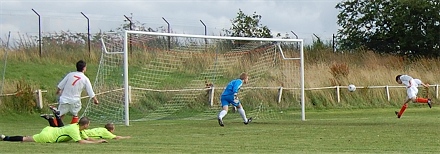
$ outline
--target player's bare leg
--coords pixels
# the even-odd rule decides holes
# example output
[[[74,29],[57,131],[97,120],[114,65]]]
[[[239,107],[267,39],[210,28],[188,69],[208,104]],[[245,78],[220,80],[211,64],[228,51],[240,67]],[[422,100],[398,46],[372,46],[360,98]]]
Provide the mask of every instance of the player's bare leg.
[[[27,136],[23,137],[23,142],[35,142],[35,141],[32,136]]]

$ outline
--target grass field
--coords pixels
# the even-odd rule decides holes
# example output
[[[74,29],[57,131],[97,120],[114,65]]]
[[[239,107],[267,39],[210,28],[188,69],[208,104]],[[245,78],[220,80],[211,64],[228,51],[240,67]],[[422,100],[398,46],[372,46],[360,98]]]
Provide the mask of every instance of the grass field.
[[[130,121],[131,126],[117,126],[116,135],[131,135],[131,139],[117,141],[113,140],[106,144],[92,145],[81,145],[73,142],[53,144],[0,142],[0,153],[118,153],[440,153],[439,131],[440,121],[438,98],[434,98],[434,108],[430,109],[425,105],[417,105],[411,104],[401,119],[395,118],[394,111],[399,109],[405,94],[403,89],[398,89],[391,91],[391,101],[387,100],[383,91],[378,91],[359,89],[355,93],[341,92],[341,102],[337,102],[334,95],[334,90],[325,90],[307,91],[306,98],[306,121],[301,121],[299,107],[294,107],[297,111],[293,112],[285,111],[282,115],[276,112],[274,117],[266,117],[274,119],[284,119],[271,121],[264,119],[257,119],[249,125],[244,125],[237,114],[230,113],[225,119],[226,128],[219,127],[215,118],[217,110],[202,120],[177,120],[167,117],[162,120]],[[393,78],[398,74],[406,73],[422,79],[431,84],[437,84],[439,80],[440,61],[436,59],[423,59],[416,61],[407,62],[396,56],[390,55],[375,54],[370,52],[355,54],[338,54],[331,51],[306,52],[305,81],[308,88],[333,86],[337,82],[343,85],[352,83],[358,86],[397,85]],[[79,56],[80,52],[59,52],[49,51],[47,59],[40,59],[26,56],[24,52],[10,52],[5,77],[4,93],[15,93],[17,81],[24,80],[35,89],[47,90],[43,97],[45,102],[52,103],[57,99],[54,94],[56,85],[67,72],[75,70],[74,63],[83,56]],[[30,115],[17,114],[13,109],[0,110],[0,134],[13,135],[32,135],[40,132],[47,124],[38,114]],[[257,101],[244,97],[244,104],[248,115],[254,115],[249,102],[270,102],[277,99],[266,94],[258,94]],[[86,73],[94,83],[98,68],[97,55],[94,60],[88,60],[88,69]],[[347,76],[341,79],[332,75],[331,66],[344,66],[347,65]],[[195,77],[190,73],[185,75],[179,74],[173,74],[173,83],[185,83]],[[199,111],[187,110],[181,114],[197,115]],[[103,126],[103,124],[94,123],[92,118],[91,128]],[[141,61],[145,61],[143,56],[134,57]],[[136,72],[140,67],[136,66],[131,72]],[[290,120],[286,121],[284,116],[290,116]],[[144,114],[146,110],[141,110],[137,113]],[[130,110],[131,117],[136,112]],[[419,95],[423,95],[423,91],[419,91]],[[195,70],[186,70],[190,72]]]
[[[287,121],[268,121],[256,120],[246,126],[238,119],[238,114],[230,114],[224,119],[226,127],[219,127],[215,118],[211,120],[160,120],[137,122],[131,122],[131,126],[117,126],[116,135],[131,135],[132,139],[122,140],[111,140],[108,144],[88,145],[82,145],[73,142],[52,144],[34,143],[0,142],[0,153],[54,153],[62,151],[69,153],[205,153],[436,153],[440,152],[440,143],[438,127],[440,129],[440,108],[435,106],[431,110],[425,106],[411,105],[400,120],[394,116],[394,108],[379,109],[333,110],[315,110],[306,112],[306,121],[300,121],[300,114],[291,114],[293,120]],[[37,115],[15,115],[0,117],[0,133],[8,135],[31,135],[37,133],[48,124]],[[91,127],[97,127],[102,124],[97,124],[92,122]]]

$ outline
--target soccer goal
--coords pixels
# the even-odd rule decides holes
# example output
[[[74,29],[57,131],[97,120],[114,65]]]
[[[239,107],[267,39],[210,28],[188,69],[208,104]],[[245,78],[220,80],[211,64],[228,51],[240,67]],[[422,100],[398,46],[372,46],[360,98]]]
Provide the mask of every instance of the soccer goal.
[[[230,80],[238,78],[241,73],[245,72],[249,74],[249,83],[242,86],[239,96],[248,116],[260,121],[282,119],[290,120],[301,117],[305,121],[303,39],[252,38],[194,35],[131,31],[126,31],[122,33],[109,33],[102,36],[102,53],[96,79],[93,85],[101,104],[95,105],[89,101],[83,114],[98,122],[119,122],[129,126],[129,121],[139,121],[169,119],[200,120],[215,120],[220,108],[220,96],[225,86]],[[234,114],[234,108],[230,107],[230,113],[226,118],[240,118],[238,113]]]

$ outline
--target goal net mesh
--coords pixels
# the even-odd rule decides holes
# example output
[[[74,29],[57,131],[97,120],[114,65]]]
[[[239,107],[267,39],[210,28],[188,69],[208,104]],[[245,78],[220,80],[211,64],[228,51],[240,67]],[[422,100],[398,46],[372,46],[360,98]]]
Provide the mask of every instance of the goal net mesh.
[[[123,52],[127,52],[128,56],[129,100],[129,117],[131,121],[170,119],[205,120],[216,119],[217,115],[220,110],[220,95],[228,82],[239,77],[242,72],[248,73],[250,77],[248,84],[244,84],[239,92],[239,96],[248,117],[263,120],[289,119],[300,118],[300,60],[288,60],[282,57],[299,57],[299,42],[276,42],[268,40],[241,40],[221,37],[215,38],[190,35],[168,36],[161,33],[146,34],[142,33],[128,33],[128,48],[124,51],[124,38],[122,34],[113,33],[103,35],[103,51],[101,57],[96,79],[93,87],[101,104],[96,105],[89,101],[83,114],[98,122],[123,122],[125,113],[124,106],[124,57]],[[230,105],[230,111],[226,119],[240,119],[238,112],[234,112],[234,108]]]

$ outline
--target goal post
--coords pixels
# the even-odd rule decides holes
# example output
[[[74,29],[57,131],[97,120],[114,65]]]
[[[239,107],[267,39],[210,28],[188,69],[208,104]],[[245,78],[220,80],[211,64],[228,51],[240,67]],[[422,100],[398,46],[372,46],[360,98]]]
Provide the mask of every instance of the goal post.
[[[133,31],[124,31],[124,33],[106,33],[102,39],[102,53],[94,88],[100,101],[100,105],[93,105],[93,102],[89,101],[83,115],[91,117],[96,122],[116,122],[123,123],[128,126],[130,121],[169,119],[205,120],[215,119],[221,104],[219,99],[222,91],[229,81],[238,77],[241,72],[247,72],[250,76],[249,83],[244,85],[241,89],[240,95],[247,114],[261,120],[268,119],[282,119],[293,117],[282,113],[294,112],[301,107],[301,120],[305,120],[304,64],[303,39],[252,38],[196,35]],[[231,115],[234,119],[238,117]]]

